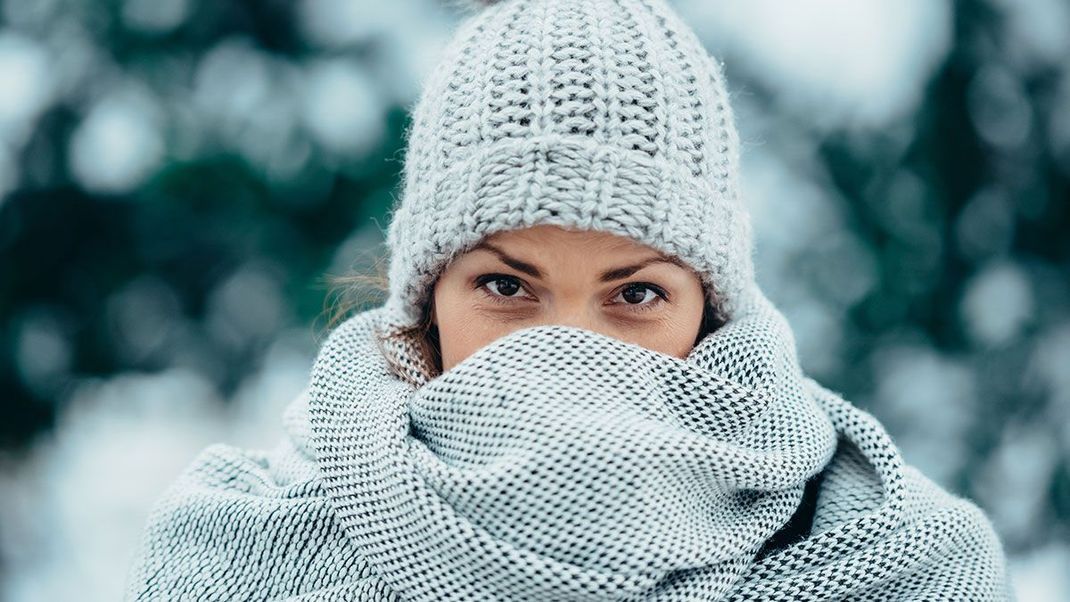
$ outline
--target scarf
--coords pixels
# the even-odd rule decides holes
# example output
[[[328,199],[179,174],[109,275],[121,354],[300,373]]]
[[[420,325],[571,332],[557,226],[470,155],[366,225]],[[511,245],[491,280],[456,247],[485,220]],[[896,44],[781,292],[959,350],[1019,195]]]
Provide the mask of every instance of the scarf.
[[[972,503],[946,492],[904,462],[889,436],[874,418],[805,375],[798,365],[792,333],[779,311],[759,292],[738,317],[705,337],[682,359],[584,329],[554,325],[518,329],[482,347],[446,372],[416,386],[393,371],[376,336],[387,323],[382,307],[355,314],[332,332],[317,355],[308,389],[285,413],[287,435],[273,451],[243,450],[219,443],[204,450],[155,507],[129,581],[128,600],[164,597],[317,600],[704,600],[1012,600],[1002,547],[985,515]]]

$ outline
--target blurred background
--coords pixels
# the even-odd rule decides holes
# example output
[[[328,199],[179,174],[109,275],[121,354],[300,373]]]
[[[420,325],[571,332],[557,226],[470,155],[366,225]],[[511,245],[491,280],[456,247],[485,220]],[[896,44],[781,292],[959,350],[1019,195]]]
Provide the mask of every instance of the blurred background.
[[[439,0],[303,0],[0,0],[0,600],[117,600],[150,505],[200,448],[215,441],[266,447],[281,433],[279,411],[303,388],[335,299],[328,276],[372,272],[399,180],[410,109],[460,14]],[[791,321],[805,370],[882,420],[911,462],[952,492],[971,497],[989,514],[1004,540],[1021,600],[1070,600],[1070,40],[1070,4],[1062,0],[811,0],[807,2],[680,0],[673,2],[714,54],[724,61],[743,142],[744,189],[755,224],[759,283]]]

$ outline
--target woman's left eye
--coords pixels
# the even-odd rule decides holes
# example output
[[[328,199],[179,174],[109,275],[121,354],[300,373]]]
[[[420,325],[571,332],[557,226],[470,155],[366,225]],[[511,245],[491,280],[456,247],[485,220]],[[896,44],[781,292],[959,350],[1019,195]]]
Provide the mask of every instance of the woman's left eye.
[[[640,283],[628,284],[616,297],[623,299],[622,303],[628,306],[630,310],[639,311],[643,311],[654,308],[662,303],[665,298],[664,293],[651,285]]]

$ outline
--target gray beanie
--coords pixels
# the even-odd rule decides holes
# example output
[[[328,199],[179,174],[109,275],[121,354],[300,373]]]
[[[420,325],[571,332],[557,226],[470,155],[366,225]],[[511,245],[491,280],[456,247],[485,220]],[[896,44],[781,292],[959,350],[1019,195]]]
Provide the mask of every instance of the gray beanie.
[[[390,258],[387,315],[399,327],[416,325],[438,275],[452,260],[492,233],[543,224],[621,234],[683,260],[700,275],[708,297],[730,321],[753,289],[751,224],[739,193],[739,142],[720,64],[707,53],[697,37],[664,0],[468,0],[475,13],[461,22],[421,92],[408,133],[402,194],[392,213],[387,236]]]

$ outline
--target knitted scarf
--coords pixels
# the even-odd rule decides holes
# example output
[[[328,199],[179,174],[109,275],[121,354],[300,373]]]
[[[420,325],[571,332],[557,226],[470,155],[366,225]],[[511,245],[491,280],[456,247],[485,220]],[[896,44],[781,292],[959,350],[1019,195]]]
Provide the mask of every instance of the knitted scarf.
[[[204,451],[156,506],[130,580],[128,599],[179,598],[338,600],[1006,600],[1011,598],[1001,545],[984,515],[972,503],[949,494],[907,465],[878,421],[804,375],[796,361],[794,339],[782,315],[760,293],[734,320],[704,338],[682,359],[587,330],[563,326],[528,327],[499,338],[418,387],[393,373],[374,335],[382,324],[381,307],[355,315],[333,331],[317,356],[308,390],[286,412],[287,437],[272,451],[251,451],[218,444]]]

